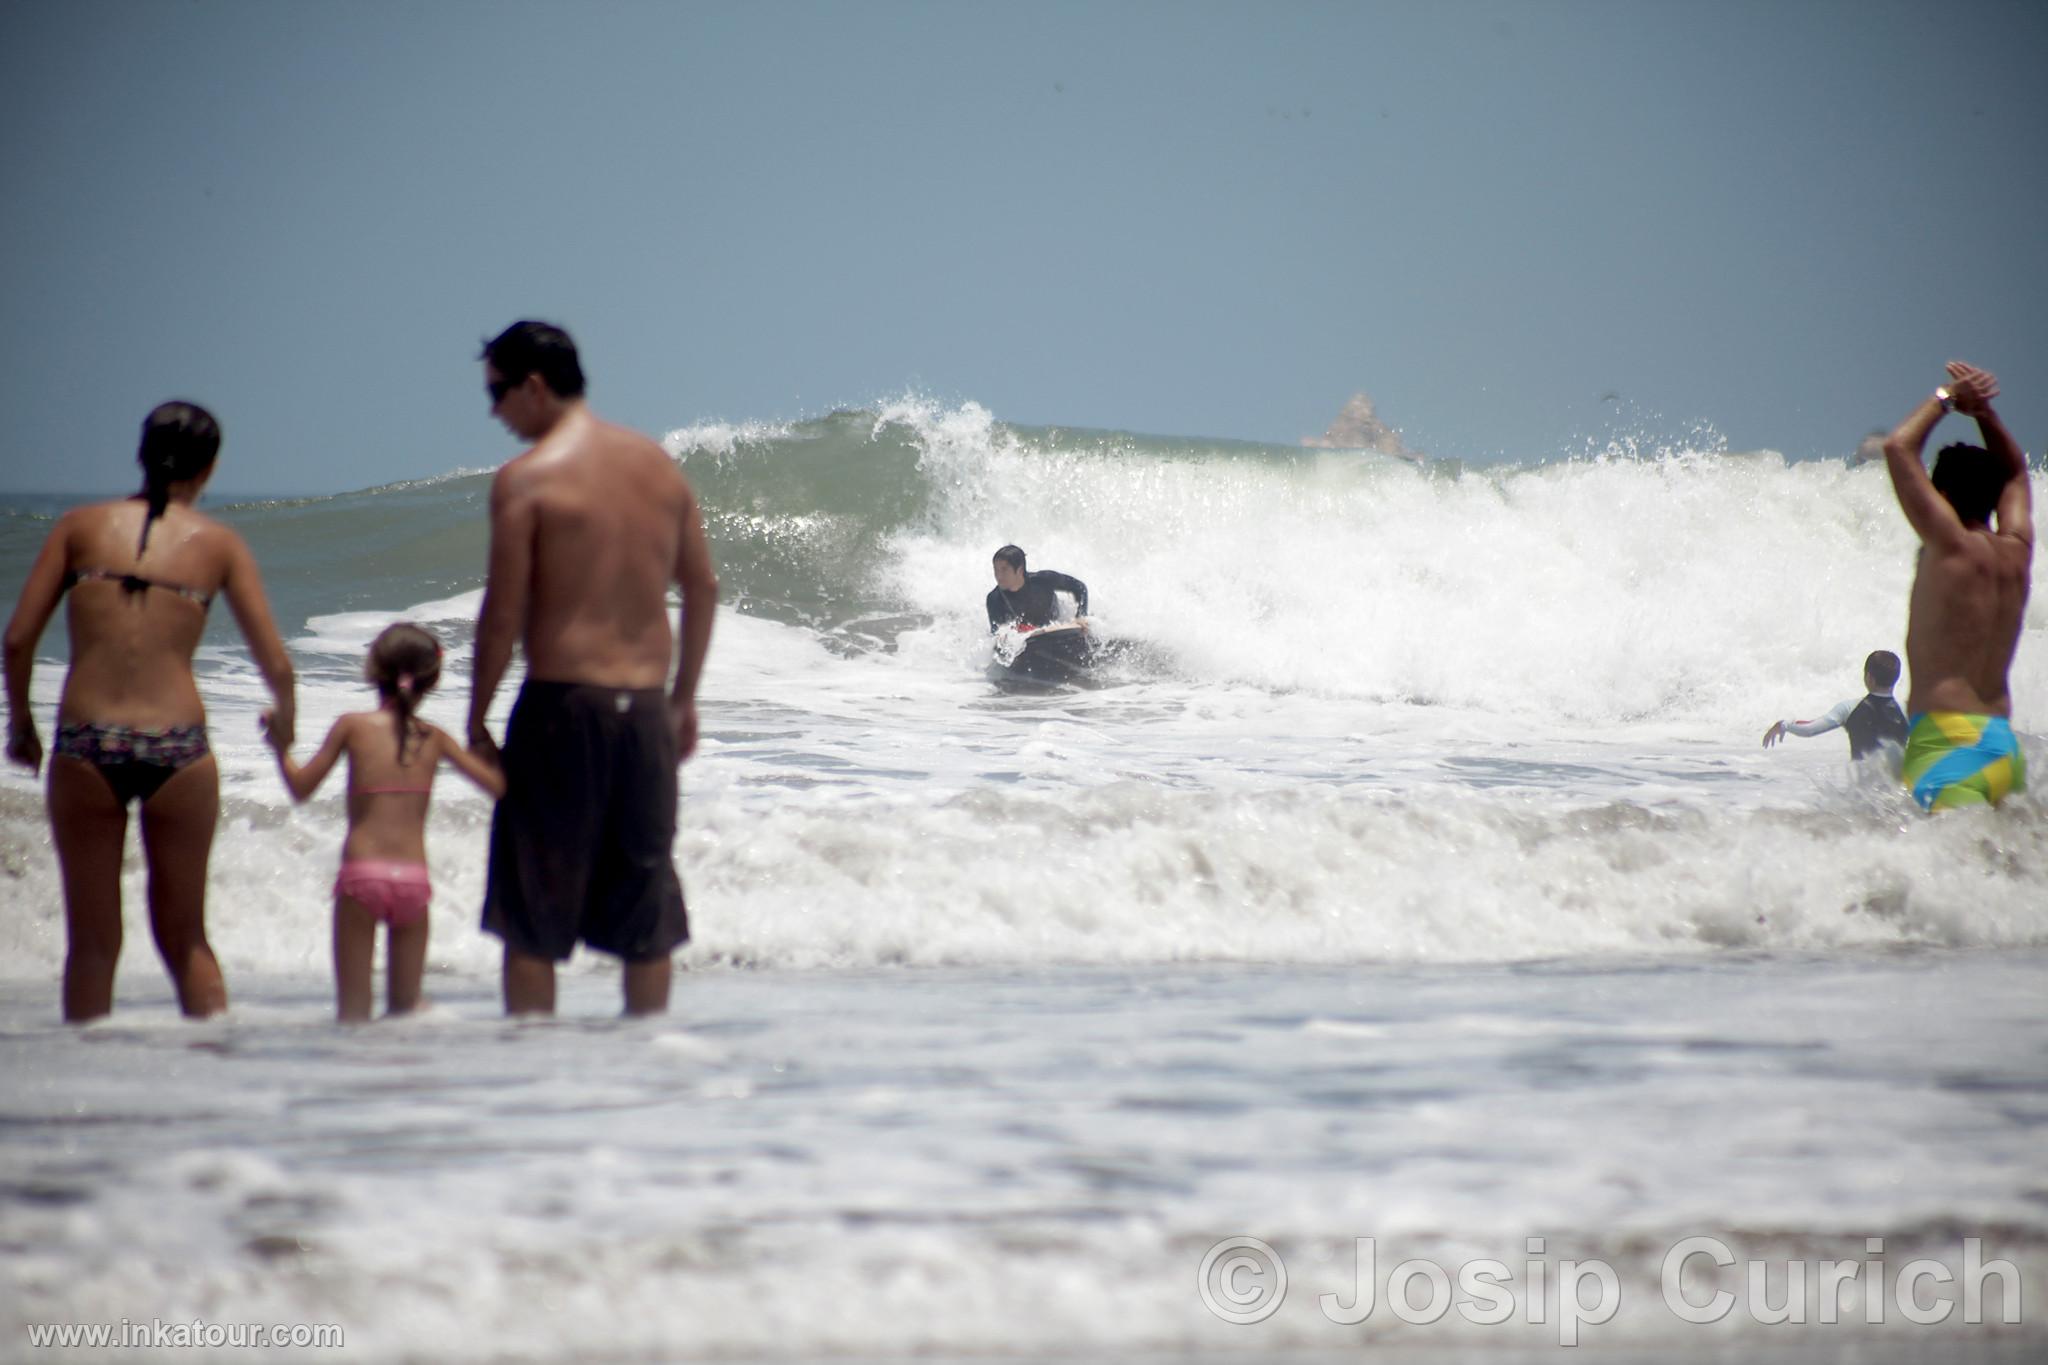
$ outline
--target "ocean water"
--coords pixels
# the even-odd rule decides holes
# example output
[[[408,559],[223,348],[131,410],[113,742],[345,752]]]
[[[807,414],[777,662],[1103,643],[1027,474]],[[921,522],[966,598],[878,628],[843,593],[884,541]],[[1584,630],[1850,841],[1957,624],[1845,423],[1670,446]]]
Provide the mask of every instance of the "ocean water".
[[[235,1005],[224,1020],[181,1022],[149,943],[135,852],[117,1014],[83,1030],[56,1023],[63,908],[36,782],[12,769],[0,792],[0,1356],[121,1359],[122,1347],[30,1348],[47,1324],[328,1324],[361,1360],[1351,1359],[1363,1345],[1396,1359],[2034,1359],[2048,1342],[2048,819],[2037,796],[1930,821],[1837,735],[1761,750],[1764,729],[1857,693],[1863,654],[1900,645],[1914,547],[1881,471],[1706,449],[1639,449],[1481,469],[1345,453],[1006,425],[979,408],[906,399],[802,423],[679,430],[666,439],[702,497],[724,586],[677,850],[695,931],[666,1019],[621,1022],[614,964],[577,958],[555,1022],[499,1018],[496,943],[475,931],[489,805],[450,776],[439,785],[430,839],[436,884],[427,1014],[352,1030],[331,1023],[327,894],[343,831],[339,785],[292,809],[256,733],[263,690],[223,611],[200,659],[224,788],[208,923]],[[219,508],[252,542],[301,671],[301,746],[367,700],[361,651],[389,620],[419,619],[451,645],[451,676],[426,713],[459,724],[485,547],[483,472],[357,493]],[[1016,695],[986,678],[988,555],[1008,541],[1089,583],[1097,628],[1139,646],[1105,687]],[[12,593],[50,523],[47,503],[0,499],[0,584]],[[2048,696],[2038,601],[2012,677],[2034,770],[2048,771],[2030,699]],[[34,691],[47,734],[66,645],[52,629]],[[1360,1239],[1369,1239],[1373,1313],[1357,1317]]]

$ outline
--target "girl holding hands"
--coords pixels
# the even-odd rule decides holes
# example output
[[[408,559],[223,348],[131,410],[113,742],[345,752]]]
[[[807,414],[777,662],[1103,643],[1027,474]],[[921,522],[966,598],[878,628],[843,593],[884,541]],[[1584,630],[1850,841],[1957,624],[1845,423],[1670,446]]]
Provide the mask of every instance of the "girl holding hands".
[[[444,758],[490,796],[503,796],[505,778],[495,763],[456,743],[445,731],[416,717],[420,702],[439,680],[442,650],[434,636],[416,625],[401,623],[383,630],[370,648],[364,674],[381,695],[378,709],[340,716],[311,760],[301,766],[289,755],[289,740],[266,720],[266,732],[295,803],[308,800],[344,754],[348,760],[348,829],[336,882],[333,945],[339,1020],[360,1021],[371,1017],[372,963],[378,923],[389,926],[388,1012],[407,1013],[419,1005],[432,890],[425,855],[425,828],[435,770]]]

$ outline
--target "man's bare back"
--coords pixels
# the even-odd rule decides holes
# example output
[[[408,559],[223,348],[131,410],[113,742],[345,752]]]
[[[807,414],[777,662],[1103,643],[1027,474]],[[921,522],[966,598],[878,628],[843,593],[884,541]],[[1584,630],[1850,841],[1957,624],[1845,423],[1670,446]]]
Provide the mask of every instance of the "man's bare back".
[[[1907,651],[1911,682],[1907,711],[1916,715],[1938,711],[1990,716],[2010,716],[2008,673],[2019,640],[2029,588],[2033,542],[2030,493],[2024,458],[1990,407],[1998,385],[1991,374],[1957,362],[1948,367],[1953,384],[1917,407],[1885,443],[1887,463],[1901,506],[1923,543],[1909,608]],[[1976,418],[1985,437],[1986,450],[1974,453],[1982,462],[1980,496],[1963,489],[1961,509],[1927,476],[1921,453],[1931,429],[1950,408]]]
[[[646,436],[601,420],[590,411],[577,386],[572,396],[557,395],[538,372],[509,382],[488,362],[485,376],[497,419],[533,447],[501,468],[492,486],[490,565],[479,619],[469,732],[470,742],[490,744],[483,720],[518,642],[525,648],[530,680],[642,689],[659,688],[676,665],[668,708],[682,758],[694,751],[697,728],[695,692],[706,654],[718,588],[694,493],[670,457]],[[684,637],[679,656],[673,654],[665,597],[670,583],[680,584],[684,601]]]
[[[2024,456],[1990,406],[1999,391],[1995,377],[1970,365],[1949,363],[1950,383],[1919,404],[1883,443],[1888,472],[1903,512],[1923,544],[1908,613],[1907,651],[1911,676],[1909,725],[1900,774],[1917,805],[1928,812],[1997,804],[2026,786],[2025,750],[2012,729],[2008,674],[2017,645],[2028,590],[2033,537],[2029,480]],[[1952,445],[1939,452],[1931,477],[1921,458],[1928,435],[1949,410],[1975,418],[1985,445]]]
[[[673,951],[688,940],[687,914],[672,856],[678,801],[677,765],[694,750],[697,732],[695,693],[709,644],[718,588],[695,499],[681,471],[652,440],[593,416],[584,400],[584,377],[569,335],[548,323],[515,323],[485,348],[485,378],[494,416],[532,447],[501,469],[492,486],[490,562],[477,633],[469,725],[472,747],[495,749],[484,720],[518,642],[525,646],[528,675],[509,719],[503,759],[507,787],[493,818],[483,926],[505,940],[504,993],[508,1013],[553,1011],[555,966],[581,943],[622,957],[628,1013],[666,1009]],[[671,582],[683,589],[683,639],[673,655],[666,599]],[[661,693],[674,659],[674,685]]]
[[[2031,545],[2007,533],[1978,529],[1966,532],[1967,542],[1953,547],[1923,546],[1910,601],[1906,649],[1912,676],[1907,709],[1914,714],[1940,710],[1989,715],[2011,715],[2008,674],[2017,647],[2030,586]]]
[[[521,542],[505,547],[504,563],[516,569],[513,554],[524,551],[529,596],[523,614],[521,638],[530,678],[629,688],[661,687],[670,675],[672,641],[666,603],[685,523],[697,520],[691,490],[670,457],[646,436],[600,420],[579,404],[530,450],[501,469],[492,490],[492,534]]]

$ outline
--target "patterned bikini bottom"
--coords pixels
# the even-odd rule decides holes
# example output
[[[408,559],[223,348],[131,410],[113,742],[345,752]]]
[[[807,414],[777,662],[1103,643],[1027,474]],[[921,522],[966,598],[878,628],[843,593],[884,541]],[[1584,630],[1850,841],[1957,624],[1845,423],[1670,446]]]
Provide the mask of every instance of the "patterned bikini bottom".
[[[211,753],[204,724],[151,729],[92,723],[62,723],[58,727],[53,754],[92,763],[123,806],[134,800],[148,801],[176,772]]]

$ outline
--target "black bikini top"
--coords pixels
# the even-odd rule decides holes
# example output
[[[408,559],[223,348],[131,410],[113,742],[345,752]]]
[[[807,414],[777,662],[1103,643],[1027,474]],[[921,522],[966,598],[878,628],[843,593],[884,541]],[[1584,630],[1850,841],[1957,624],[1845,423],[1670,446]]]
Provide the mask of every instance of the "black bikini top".
[[[63,588],[67,591],[81,581],[105,581],[119,584],[125,592],[137,593],[156,588],[179,595],[200,605],[203,611],[210,607],[213,593],[200,591],[189,587],[149,578],[134,573],[99,568],[69,571],[64,577]]]

